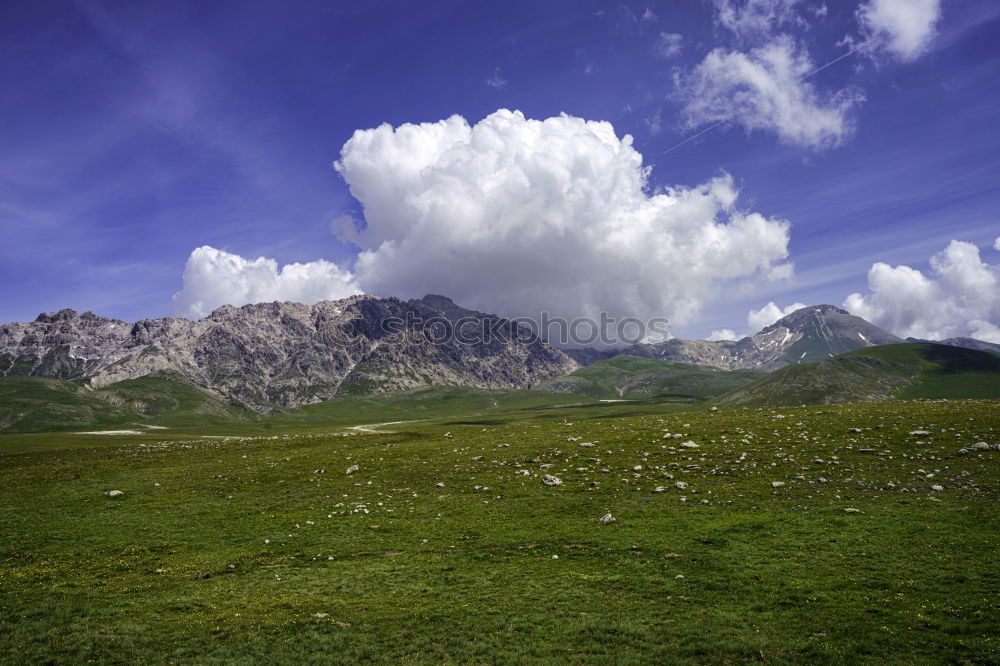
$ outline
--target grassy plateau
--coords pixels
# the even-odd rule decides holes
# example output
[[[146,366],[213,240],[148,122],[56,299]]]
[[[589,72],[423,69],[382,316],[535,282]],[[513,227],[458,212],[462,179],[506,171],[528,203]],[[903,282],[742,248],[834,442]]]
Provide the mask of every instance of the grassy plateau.
[[[434,389],[424,402],[387,397],[313,408],[260,423],[184,426],[120,436],[47,433],[0,435],[0,660],[9,663],[483,663],[699,663],[1000,664],[1000,450],[1000,403],[993,401],[900,401],[829,406],[703,409],[655,399],[618,403],[581,402],[579,396],[498,395]]]

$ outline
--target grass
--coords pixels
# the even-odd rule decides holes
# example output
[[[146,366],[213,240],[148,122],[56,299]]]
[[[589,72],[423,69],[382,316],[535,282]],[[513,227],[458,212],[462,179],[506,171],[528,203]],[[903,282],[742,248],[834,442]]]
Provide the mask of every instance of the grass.
[[[441,663],[996,663],[1000,661],[998,497],[1000,450],[959,455],[958,449],[980,440],[1000,444],[1000,403],[987,401],[874,403],[817,408],[680,411],[677,404],[654,401],[554,407],[531,403],[505,409],[443,390],[426,419],[364,433],[292,421],[255,435],[258,424],[218,427],[210,439],[184,429],[102,440],[57,433],[0,437],[0,659],[9,663]],[[541,483],[546,472],[563,480],[558,487]],[[608,511],[618,520],[608,526],[595,521]],[[464,401],[448,416],[442,403]]]
[[[718,404],[757,406],[778,405],[826,404],[886,399],[1000,399],[1000,355],[974,350],[927,343],[904,343],[859,349],[819,362],[785,367],[737,388],[718,398]]]
[[[175,374],[162,373],[115,383],[109,386],[92,390],[77,382],[40,377],[0,376],[0,432],[33,432],[49,430],[64,430],[127,427],[155,421],[157,425],[175,427],[215,426],[226,423],[238,423],[256,420],[256,415],[243,408],[230,405],[209,395]]]
[[[647,398],[651,396],[670,397],[689,401],[706,399],[720,395],[747,383],[761,376],[763,372],[750,370],[726,371],[711,367],[624,355],[618,355],[611,359],[593,363],[564,377],[558,377],[542,383],[539,388],[547,390],[569,392],[600,399]]]

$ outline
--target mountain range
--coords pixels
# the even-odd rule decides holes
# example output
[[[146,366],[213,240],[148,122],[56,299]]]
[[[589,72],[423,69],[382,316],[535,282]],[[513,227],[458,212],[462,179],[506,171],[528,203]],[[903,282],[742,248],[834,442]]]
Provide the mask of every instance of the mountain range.
[[[571,372],[579,367],[578,362],[505,319],[461,308],[445,297],[431,296],[409,301],[368,295],[308,305],[278,302],[219,308],[198,322],[170,317],[142,320],[133,324],[69,310],[39,315],[34,322],[0,326],[0,375],[45,377],[83,382],[90,388],[102,388],[121,381],[162,373],[176,374],[215,397],[261,412],[319,402],[346,395],[400,390],[429,385],[454,385],[509,389],[527,388],[543,379]],[[450,338],[437,341],[417,323],[433,319],[453,321],[466,316],[498,334],[469,344]]]
[[[910,343],[832,305],[809,306],[791,313],[756,334],[736,341],[670,340],[610,350],[557,349],[508,319],[463,308],[444,296],[430,295],[412,301],[364,295],[310,305],[279,302],[222,307],[198,321],[167,317],[129,323],[67,309],[39,316],[32,322],[0,325],[0,429],[50,423],[126,422],[152,413],[179,423],[233,422],[345,398],[444,386],[490,391],[526,391],[571,394],[608,400],[657,396],[683,400],[717,399],[722,404],[790,404],[890,397],[898,388],[959,367],[984,366],[988,375],[976,381],[990,383],[1000,345],[958,337],[935,344]],[[464,322],[491,334],[464,341],[441,333]],[[943,363],[919,361],[913,349],[968,349],[961,359],[943,352],[927,352]],[[913,348],[886,361],[882,350]]]
[[[774,370],[788,365],[818,361],[862,347],[904,342],[900,338],[866,321],[832,305],[819,305],[799,309],[753,335],[734,341],[688,340],[673,338],[664,342],[637,344],[618,350],[605,351],[591,349],[567,350],[568,354],[585,364],[620,354],[715,367],[728,370]]]

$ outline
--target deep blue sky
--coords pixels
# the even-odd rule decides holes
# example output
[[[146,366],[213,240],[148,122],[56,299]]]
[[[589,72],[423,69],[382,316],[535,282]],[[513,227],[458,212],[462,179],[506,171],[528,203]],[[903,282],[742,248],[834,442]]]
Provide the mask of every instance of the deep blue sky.
[[[864,290],[866,271],[874,260],[926,269],[928,258],[954,238],[975,243],[988,252],[1000,230],[1000,6],[991,0],[946,2],[932,50],[914,63],[870,62],[854,55],[816,75],[814,84],[833,90],[849,83],[863,88],[867,100],[855,111],[856,132],[839,147],[820,151],[783,144],[771,133],[720,128],[665,154],[692,132],[680,129],[671,69],[694,66],[721,38],[707,2],[608,3],[584,0],[511,2],[327,2],[9,2],[0,7],[0,321],[30,320],[40,312],[70,307],[128,320],[168,314],[188,254],[204,243],[249,257],[270,256],[282,263],[325,258],[349,267],[354,252],[330,233],[331,217],[360,210],[331,164],[355,129],[436,120],[458,113],[473,122],[504,106],[538,119],[561,113],[612,123],[619,135],[630,134],[652,170],[652,185],[699,184],[726,169],[742,187],[741,205],[792,222],[791,258],[798,268],[795,281],[710,304],[701,320],[682,333],[695,337],[722,326],[741,328],[748,304],[842,302],[847,293]],[[808,35],[812,58],[821,64],[844,52],[835,44],[851,27],[855,3],[828,1],[829,13]],[[678,58],[666,61],[653,53],[660,32],[683,33],[685,48]],[[659,111],[663,130],[653,135],[646,121]],[[500,90],[485,84],[495,73],[507,83]],[[657,18],[639,20],[648,7]]]

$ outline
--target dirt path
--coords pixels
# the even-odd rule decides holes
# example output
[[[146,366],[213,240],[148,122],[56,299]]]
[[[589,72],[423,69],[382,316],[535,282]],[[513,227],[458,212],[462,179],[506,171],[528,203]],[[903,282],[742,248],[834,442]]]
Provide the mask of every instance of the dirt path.
[[[379,429],[385,426],[424,421],[435,420],[433,419],[416,419],[412,420],[405,420],[399,421],[357,425],[346,428],[357,432],[390,434],[396,432],[390,430],[388,431]]]

